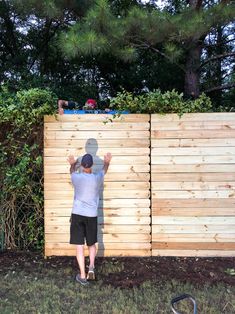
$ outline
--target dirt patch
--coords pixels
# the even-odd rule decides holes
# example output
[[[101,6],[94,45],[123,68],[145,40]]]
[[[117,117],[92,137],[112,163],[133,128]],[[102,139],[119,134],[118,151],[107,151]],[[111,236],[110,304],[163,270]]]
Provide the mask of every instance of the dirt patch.
[[[109,284],[116,287],[124,288],[138,286],[142,283],[149,280],[159,282],[168,281],[174,279],[178,281],[192,283],[200,285],[208,284],[213,285],[220,283],[231,285],[235,285],[235,276],[230,274],[229,270],[235,269],[235,258],[195,258],[173,257],[136,257],[110,258],[98,257],[96,263],[97,279],[102,281],[105,284]],[[10,271],[23,271],[36,276],[53,276],[53,271],[72,276],[76,274],[78,268],[75,257],[50,257],[45,259],[41,253],[35,252],[25,252],[7,251],[0,254],[0,272],[3,273]]]

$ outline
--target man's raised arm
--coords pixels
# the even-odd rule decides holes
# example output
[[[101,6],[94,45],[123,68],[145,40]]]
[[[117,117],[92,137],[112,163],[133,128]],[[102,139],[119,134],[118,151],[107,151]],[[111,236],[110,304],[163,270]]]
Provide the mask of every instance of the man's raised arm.
[[[105,174],[106,174],[109,167],[110,162],[112,158],[112,157],[111,153],[107,153],[106,155],[105,153],[104,160],[104,164],[103,169]]]
[[[76,171],[76,169],[81,165],[78,165],[77,161],[76,161],[74,156],[72,155],[70,155],[67,160],[69,162],[70,166],[70,174],[71,174]]]

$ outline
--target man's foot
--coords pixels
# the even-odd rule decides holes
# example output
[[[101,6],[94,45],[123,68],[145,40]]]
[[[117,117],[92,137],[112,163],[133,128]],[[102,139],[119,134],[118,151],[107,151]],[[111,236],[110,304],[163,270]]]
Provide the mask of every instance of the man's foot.
[[[87,279],[81,278],[79,274],[77,274],[76,277],[76,281],[80,283],[81,285],[85,286],[89,285],[89,281],[88,283]]]
[[[87,280],[95,280],[95,275],[94,268],[90,268],[90,266],[88,272],[87,276]]]

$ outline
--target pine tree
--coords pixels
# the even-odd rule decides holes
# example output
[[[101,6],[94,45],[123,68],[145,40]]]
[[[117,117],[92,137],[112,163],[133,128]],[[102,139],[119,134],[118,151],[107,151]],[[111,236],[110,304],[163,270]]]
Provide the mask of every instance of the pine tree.
[[[172,6],[170,12],[166,10],[159,10],[154,4],[150,5],[145,5],[136,3],[124,14],[115,14],[112,9],[112,1],[102,0],[98,0],[81,22],[77,23],[67,32],[61,36],[61,40],[64,44],[64,53],[69,56],[76,56],[77,54],[88,55],[101,55],[110,54],[128,62],[136,59],[140,50],[152,51],[175,64],[183,71],[185,79],[185,95],[191,97],[197,97],[200,92],[200,81],[203,46],[206,38],[212,29],[226,25],[234,19],[235,13],[235,5],[230,1],[214,1],[192,0],[178,2],[174,9]],[[207,60],[202,60],[205,65]]]

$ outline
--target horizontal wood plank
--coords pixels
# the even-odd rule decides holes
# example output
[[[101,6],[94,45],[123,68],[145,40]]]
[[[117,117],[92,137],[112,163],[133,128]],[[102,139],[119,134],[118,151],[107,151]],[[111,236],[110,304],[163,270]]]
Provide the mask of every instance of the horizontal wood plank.
[[[218,138],[220,139],[212,138],[199,138],[201,139],[195,138],[188,138],[190,139],[178,138],[168,139],[160,138],[156,139],[152,138],[151,141],[151,147],[158,148],[174,148],[183,147],[185,148],[190,147],[188,148],[195,147],[225,147],[225,149],[228,147],[234,147],[235,145],[235,138]]]
[[[98,242],[100,243],[100,247],[102,247],[102,243],[106,248],[106,244],[110,243],[114,243],[118,245],[121,245],[121,243],[146,243],[150,244],[151,239],[151,235],[146,233],[147,234],[133,234],[129,233],[123,234],[113,233],[115,234],[98,234]],[[60,233],[56,232],[58,233],[47,233],[45,234],[45,238],[47,243],[68,242],[69,244],[70,237],[69,233]]]
[[[196,234],[200,233],[204,234],[205,233],[221,233],[225,234],[234,233],[235,228],[235,224],[233,225],[223,225],[225,224],[217,225],[213,225],[215,224],[209,225],[204,224],[200,225],[192,225],[194,224],[188,225],[181,225],[183,224],[177,225],[172,224],[166,225],[157,225],[153,224],[152,227],[152,234],[157,233],[163,233],[167,234],[176,233],[182,234],[186,233],[187,234],[191,233],[192,234],[196,233]]]
[[[194,172],[192,173],[188,172],[188,173],[181,172],[179,173],[151,173],[151,181],[154,182],[172,182],[170,181],[178,182],[182,182],[180,181],[187,182],[217,182],[226,182],[235,181],[235,172],[230,173],[226,172],[227,173],[219,172],[212,172],[204,173],[202,172],[198,173]]]
[[[120,249],[126,250],[128,249],[133,250],[137,250],[146,249],[150,250],[150,246],[151,246],[150,242],[146,242],[134,243],[130,242],[132,243],[98,243],[97,246],[99,251],[99,249],[106,250],[122,250]],[[64,249],[68,249],[72,248],[73,245],[70,244],[65,242],[56,242],[52,243],[47,243],[47,248],[50,249],[59,249],[57,248]]]
[[[129,182],[122,181],[118,182],[105,182],[104,184],[104,188],[106,191],[113,190],[141,190],[141,191],[150,189],[150,183],[148,182]],[[52,190],[59,191],[63,190],[67,191],[73,189],[72,181],[68,182],[64,182],[62,183],[54,181],[47,180],[44,185],[44,189],[47,190],[54,191]]]
[[[235,168],[235,155],[229,155],[221,156],[223,155],[207,156],[202,155],[200,156],[189,155],[185,156],[153,156],[151,157],[151,161],[153,165],[157,164],[158,165],[183,165],[189,165],[194,163],[203,165],[204,164],[233,164],[234,170]],[[133,160],[135,161],[135,157]]]
[[[165,225],[183,225],[181,226],[190,225],[195,225],[193,226],[200,225],[224,225],[224,229],[230,226],[231,225],[235,225],[235,216],[223,217],[224,216],[216,217],[207,217],[209,216],[203,217],[193,217],[183,216],[179,217],[175,216],[174,217],[166,216],[153,216],[152,219],[152,224]]]
[[[214,242],[218,243],[233,242],[235,243],[235,233],[224,234],[223,232],[219,233],[208,233],[210,234],[205,233],[201,234],[200,232],[199,234],[193,233],[194,234],[188,233],[181,234],[179,233],[173,233],[169,234],[163,233],[153,233],[152,236],[152,241],[155,242],[159,242],[178,243],[185,242],[189,243],[193,242],[194,244],[195,242],[202,243],[206,242],[209,243]]]
[[[87,153],[92,152],[102,148],[103,149],[109,150],[112,148],[136,148],[138,151],[138,148],[145,148],[150,146],[150,139],[151,138],[147,137],[145,138],[131,139],[125,138],[127,139],[113,139],[115,138],[109,139],[98,139],[98,140],[94,138],[76,139],[45,139],[44,137],[44,147],[49,148],[63,148],[74,149],[76,148],[80,150],[85,149]]]
[[[235,198],[235,191],[233,190],[229,191],[225,190],[220,190],[194,191],[180,190],[182,191],[176,190],[176,191],[170,190],[166,191],[156,191],[152,192],[152,197],[157,199],[164,198],[187,198],[185,199],[198,198],[200,199],[205,198],[217,198],[215,199],[222,198]]]
[[[50,122],[56,122],[54,123],[61,122],[96,122],[94,123],[109,121],[111,118],[116,124],[116,122],[120,123],[133,122],[149,122],[150,120],[150,115],[148,114],[122,114],[114,118],[113,115],[109,114],[67,114],[63,115],[45,115],[44,118],[44,123]],[[108,122],[111,123],[113,122]]]
[[[140,249],[134,250],[136,249],[131,249],[123,250],[125,249],[115,250],[116,249],[110,250],[103,250],[99,249],[97,253],[98,258],[99,257],[123,257],[130,256],[134,257],[134,256],[138,257],[143,256],[148,256],[152,255],[150,249]],[[46,247],[44,252],[45,256],[75,256],[76,254],[76,250],[75,246],[71,247],[70,249],[60,248],[53,248],[51,249]],[[85,256],[89,255],[88,251],[85,250]]]
[[[121,225],[137,225],[144,224],[142,225],[149,224],[150,224],[150,217],[146,216],[144,217],[141,216],[137,217],[133,216],[130,216],[126,217],[98,217],[98,224],[102,224]],[[70,215],[67,217],[48,217],[45,222],[45,225],[54,225],[69,224]]]
[[[118,199],[133,198],[141,199],[145,198],[149,198],[150,194],[150,190],[128,190],[122,189],[124,190],[105,190],[100,192],[100,196],[105,199],[106,198],[114,198]],[[46,190],[48,189],[44,190],[44,198],[47,199],[58,199],[69,198],[73,198],[74,194],[73,190],[66,190],[60,189],[62,190]]]
[[[157,249],[176,250],[207,250],[205,251],[212,250],[220,250],[225,251],[234,250],[235,252],[235,241],[234,243],[230,242],[222,243],[215,242],[211,243],[212,242],[202,242],[204,243],[196,242],[195,243],[189,242],[191,243],[183,242],[172,243],[170,242],[153,242],[152,244],[152,248],[153,250]]]
[[[115,183],[119,182],[123,182],[123,181],[127,183],[132,182],[149,182],[150,180],[150,173],[136,173],[132,172],[132,173],[121,172],[115,173],[111,173],[107,172],[104,178],[104,182],[115,182]],[[71,182],[71,180],[69,172],[67,173],[44,173],[44,182],[56,182],[67,183]]]
[[[107,153],[107,151],[111,153],[113,157],[114,156],[125,156],[123,155],[132,156],[148,156],[150,153],[150,149],[147,147],[138,147],[140,148],[134,147],[113,147],[106,149],[108,148],[89,147],[89,149],[85,149],[84,147],[74,147],[76,146],[69,148],[56,148],[56,145],[54,149],[54,147],[48,148],[46,147],[44,150],[44,156],[47,157],[62,157],[66,158],[67,156],[72,155],[77,156],[86,154],[87,152],[94,156],[99,156],[99,158],[103,160],[103,156]]]
[[[175,121],[179,122],[186,121],[225,121],[229,120],[231,121],[235,120],[235,113],[233,112],[209,112],[207,113],[186,113],[181,116],[180,118],[178,114],[151,114],[151,123],[161,121],[167,121],[171,122]]]
[[[235,216],[235,207],[226,208],[224,207],[218,207],[204,208],[206,207],[199,208],[191,207],[181,208],[177,208],[171,207],[173,208],[165,207],[160,207],[156,208],[152,208],[151,211],[152,216],[172,216],[170,217],[179,216],[187,216],[191,217],[196,216],[200,217],[209,216]]]
[[[169,138],[173,138],[171,139],[177,138],[184,139],[182,138],[189,139],[198,139],[205,138],[216,139],[225,138],[223,139],[231,138],[235,138],[235,130],[232,130],[229,129],[225,130],[165,130],[167,131],[161,130],[163,131],[153,130],[151,132],[151,138],[157,138],[155,139],[162,138],[166,139]],[[56,138],[60,135],[59,134],[55,134],[55,138]],[[144,137],[147,134],[143,134]]]
[[[183,182],[185,181],[178,182],[174,182],[168,181],[170,182],[152,182],[151,185],[151,190],[153,191],[166,190],[207,190],[205,191],[212,190],[231,190],[231,191],[235,189],[235,181],[231,182]],[[107,187],[108,189],[108,184]]]
[[[149,156],[140,156],[142,155],[136,156],[131,156],[127,155],[129,156],[113,156],[112,158],[112,162],[110,166],[111,168],[111,165],[120,165],[121,168],[121,165],[148,165],[150,160]],[[68,163],[66,156],[62,157],[48,157],[44,156],[44,162],[46,166],[55,165],[59,166],[62,165],[67,165]],[[94,167],[100,165],[104,166],[103,165],[103,159],[98,156],[93,156]],[[82,157],[80,157],[79,160],[80,162]],[[230,156],[228,157],[227,155],[227,158],[231,158]],[[74,157],[77,158],[77,156]]]
[[[152,256],[170,256],[189,257],[235,257],[235,251],[233,250],[227,251],[229,250],[224,251],[226,250],[177,250],[157,249],[153,249],[152,252]]]
[[[110,199],[101,199],[99,203],[99,208],[117,208],[121,207],[130,208],[140,208],[149,207],[150,205],[150,199],[132,199],[128,198],[124,199],[118,199],[112,198]],[[73,198],[69,199],[61,199],[45,200],[44,204],[46,209],[47,208],[55,208],[68,207],[72,208],[73,200]]]
[[[205,121],[207,120],[201,121],[164,121],[160,120],[160,121],[151,122],[151,128],[154,130],[199,130],[203,129],[207,130],[213,129],[213,130],[234,129],[235,129],[235,120],[231,120],[227,119],[229,120],[221,120]]]
[[[45,123],[44,126],[44,130],[49,131],[60,130],[64,130],[64,131],[68,130],[75,131],[85,131],[83,130],[89,131],[93,130],[98,131],[102,131],[119,130],[117,131],[124,130],[149,130],[150,126],[151,125],[147,122],[144,123],[140,122],[131,122],[121,123],[116,121],[107,123],[104,123],[104,121],[100,121],[95,123],[94,121],[88,122],[64,122],[60,121],[60,122]]]
[[[109,174],[114,173],[126,172],[127,173],[139,173],[144,172],[146,173],[150,171],[150,166],[149,164],[145,164],[135,165],[134,163],[131,165],[116,165],[110,164],[109,169]],[[70,166],[69,165],[65,163],[66,164],[58,165],[49,165],[45,164],[44,167],[44,172],[51,173],[69,173]],[[103,169],[101,165],[99,166],[93,166],[92,168],[94,172],[95,173]]]
[[[234,156],[235,154],[235,146],[233,147],[230,146],[226,147],[216,147],[213,146],[209,147],[153,147],[151,150],[151,154],[152,158],[156,156],[184,156],[188,156],[188,158],[191,158],[191,156],[212,156],[214,157],[218,155],[223,156]]]
[[[62,139],[60,140],[69,139],[85,139],[94,138],[98,141],[100,139],[113,139],[111,138],[118,139],[136,139],[140,138],[149,137],[149,131],[107,131],[80,131],[78,132],[74,131],[45,131],[44,134],[45,139]],[[230,136],[225,136],[228,137]]]
[[[146,234],[150,234],[151,230],[149,224],[128,225],[110,225],[98,224],[98,234]],[[45,223],[45,233],[69,233],[70,227],[69,219],[67,222],[62,224],[63,225],[57,225],[59,224],[52,225]]]
[[[103,217],[110,217],[127,216],[125,217],[132,216],[150,216],[150,208],[125,208],[119,207],[121,208],[113,208],[115,209],[109,208],[99,208],[98,211],[98,216]],[[44,212],[46,217],[63,216],[69,216],[71,213],[71,208],[67,207],[61,208],[45,208]]]
[[[152,164],[151,169],[152,173],[173,172],[175,173],[180,172],[194,172],[198,173],[203,172],[221,172],[225,173],[230,172],[234,172],[235,166],[235,164],[187,164],[173,165],[175,164],[161,165],[156,165]]]
[[[230,207],[234,208],[235,206],[235,199],[233,198],[213,198],[193,199],[179,199],[169,198],[170,197],[163,199],[152,199],[152,207],[155,208],[165,207],[168,208],[174,207],[179,208],[189,208],[193,207],[198,208],[205,207],[203,208],[220,207],[230,208]]]

